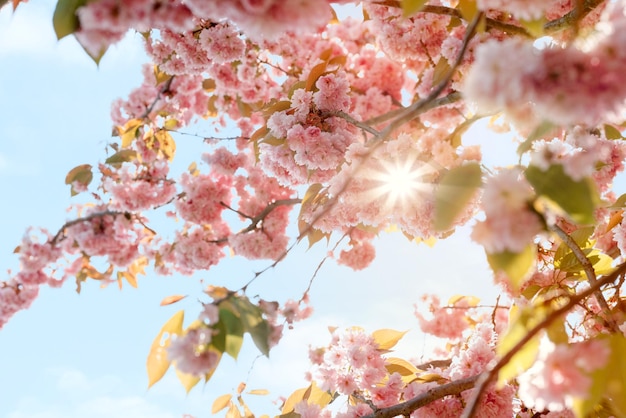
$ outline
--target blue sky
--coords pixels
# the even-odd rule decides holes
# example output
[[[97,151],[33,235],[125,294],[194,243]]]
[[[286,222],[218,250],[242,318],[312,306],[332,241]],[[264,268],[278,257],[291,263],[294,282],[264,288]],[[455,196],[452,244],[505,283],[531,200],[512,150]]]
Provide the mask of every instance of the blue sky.
[[[139,289],[110,287],[102,290],[96,282],[87,283],[79,296],[70,280],[60,289],[43,288],[30,310],[19,312],[0,332],[0,418],[157,417],[180,417],[184,412],[208,418],[213,400],[219,395],[232,392],[239,382],[248,379],[248,388],[267,388],[272,394],[256,402],[258,413],[278,413],[271,401],[304,384],[308,344],[325,345],[328,341],[327,326],[361,326],[372,331],[378,328],[412,329],[401,348],[406,356],[419,358],[431,344],[420,333],[412,309],[422,293],[439,293],[444,299],[456,294],[483,294],[487,303],[496,299],[482,251],[469,243],[466,229],[458,237],[439,243],[433,248],[408,242],[401,234],[383,234],[377,245],[379,257],[368,270],[356,273],[330,262],[321,270],[310,295],[316,312],[312,318],[288,332],[282,344],[271,353],[271,358],[258,360],[250,371],[256,352],[249,340],[238,362],[226,358],[209,384],[197,387],[187,396],[172,373],[148,391],[144,362],[151,343],[163,323],[178,309],[187,308],[189,320],[198,313],[202,286],[211,283],[235,287],[251,278],[254,271],[268,263],[250,263],[238,258],[229,259],[215,269],[194,277],[159,277],[151,274],[139,280]],[[57,43],[51,25],[53,1],[34,1],[20,6],[14,16],[8,7],[0,11],[0,194],[0,268],[2,272],[19,267],[12,252],[29,224],[55,231],[69,218],[66,209],[73,201],[63,178],[76,165],[88,163],[94,165],[105,157],[106,144],[111,140],[110,102],[124,96],[141,81],[140,66],[145,60],[139,38],[131,36],[110,50],[98,69],[71,37]],[[275,269],[262,276],[250,291],[267,299],[299,298],[326,249],[321,246],[308,251],[302,245]],[[179,138],[177,160],[181,168],[198,159],[204,144],[190,137]],[[190,294],[189,298],[173,306],[159,307],[162,297],[174,294]]]

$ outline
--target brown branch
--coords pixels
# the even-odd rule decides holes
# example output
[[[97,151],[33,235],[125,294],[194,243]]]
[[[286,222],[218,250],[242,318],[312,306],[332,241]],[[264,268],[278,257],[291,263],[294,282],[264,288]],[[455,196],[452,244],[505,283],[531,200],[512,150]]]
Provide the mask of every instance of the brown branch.
[[[389,407],[378,409],[374,413],[364,416],[364,418],[390,418],[398,416],[408,416],[414,411],[433,402],[446,396],[459,394],[474,387],[480,375],[476,375],[467,378],[461,379],[432,388],[426,392],[410,400]]]
[[[108,211],[94,213],[90,215],[72,220],[67,222],[61,227],[57,233],[50,242],[51,246],[55,246],[64,236],[66,229],[77,224],[84,222],[88,222],[94,219],[101,218],[107,216],[112,216],[114,217],[122,215],[129,217],[132,215],[128,212]]]
[[[486,17],[486,30],[496,29],[506,33],[520,35],[526,37],[532,38],[532,35],[527,32],[525,28],[512,24],[503,22],[496,19]],[[451,7],[432,5],[424,5],[419,13],[428,13],[440,15],[445,15],[464,20],[463,16],[459,10]],[[379,5],[398,8],[402,7],[400,1],[385,1],[375,2]]]
[[[418,112],[418,116],[424,113],[437,107],[453,103],[458,101],[462,99],[461,93],[454,91],[447,95],[433,100],[429,103],[425,104]],[[384,114],[376,117],[371,118],[363,122],[364,123],[370,126],[376,125],[382,123],[399,116],[405,112],[407,108],[403,108],[401,109],[395,109]]]
[[[544,30],[546,34],[552,34],[566,29],[575,25],[606,0],[586,0],[583,4],[582,11],[578,6],[560,18],[554,20],[546,23],[544,26]]]
[[[557,319],[568,312],[580,302],[593,294],[606,284],[612,283],[626,272],[626,262],[616,268],[611,274],[604,276],[598,280],[586,290],[574,296],[569,296],[569,301],[560,308],[553,311],[549,315],[528,331],[526,335],[503,356],[500,359],[493,368],[481,375],[476,388],[463,413],[461,418],[471,418],[475,416],[481,399],[487,387],[503,367],[510,362],[513,357],[533,338],[542,330],[546,328]]]
[[[443,92],[450,82],[453,76],[464,57],[470,41],[476,32],[477,25],[483,17],[483,13],[478,13],[467,27],[461,48],[455,60],[452,64],[440,83],[433,89],[427,97],[422,100],[416,102],[412,105],[405,109],[401,115],[387,126],[381,133],[382,138],[388,137],[393,131],[417,117],[423,110],[426,106],[439,97],[439,95]]]
[[[589,284],[593,286],[597,282],[596,273],[591,263],[582,250],[571,236],[562,229],[558,225],[554,224],[549,228],[558,235],[561,240],[567,245],[583,268],[587,277]],[[609,327],[614,332],[618,332],[618,327],[614,320],[611,317],[611,310],[601,290],[599,288],[594,294],[605,316],[604,319]]]
[[[345,120],[349,123],[375,136],[380,135],[380,132],[370,126],[370,124],[366,122],[362,122],[357,120],[347,113],[340,111],[326,111],[321,113],[322,117],[338,117]]]

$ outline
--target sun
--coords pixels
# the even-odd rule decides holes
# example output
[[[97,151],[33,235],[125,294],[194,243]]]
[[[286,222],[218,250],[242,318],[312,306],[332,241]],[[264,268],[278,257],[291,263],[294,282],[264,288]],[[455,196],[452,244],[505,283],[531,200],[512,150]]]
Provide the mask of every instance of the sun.
[[[404,209],[412,205],[426,192],[431,190],[432,186],[429,179],[436,170],[432,165],[426,162],[419,160],[416,155],[410,155],[405,158],[396,158],[391,161],[381,161],[381,166],[379,170],[372,170],[369,177],[378,185],[371,190],[371,198],[376,199],[385,198],[385,207],[390,210],[399,206]]]

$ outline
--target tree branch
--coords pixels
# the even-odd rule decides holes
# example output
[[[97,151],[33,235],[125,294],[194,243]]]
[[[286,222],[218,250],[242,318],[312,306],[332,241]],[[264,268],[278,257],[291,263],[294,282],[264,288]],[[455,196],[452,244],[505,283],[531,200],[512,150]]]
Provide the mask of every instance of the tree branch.
[[[527,332],[527,334],[502,357],[491,370],[483,373],[477,383],[476,389],[463,412],[461,418],[471,418],[475,416],[481,399],[487,387],[501,369],[510,362],[514,355],[518,353],[526,344],[542,330],[546,328],[558,318],[565,314],[583,300],[596,292],[604,285],[613,282],[626,272],[626,262],[616,268],[611,274],[604,276],[598,280],[586,290],[576,295],[569,297],[569,301],[560,308],[555,310]]]
[[[123,215],[130,218],[132,216],[130,212],[108,211],[94,213],[90,215],[72,220],[67,222],[61,227],[57,233],[50,242],[51,246],[55,246],[64,236],[66,229],[72,226],[83,222],[87,222],[97,218],[101,218],[107,216],[111,216],[115,217],[118,216]]]
[[[398,128],[414,119],[423,111],[425,107],[438,98],[448,85],[456,70],[462,61],[470,41],[474,35],[479,22],[483,18],[483,13],[478,13],[467,27],[461,48],[458,53],[454,63],[450,67],[444,78],[430,93],[427,97],[414,103],[403,111],[401,115],[388,125],[381,133],[380,138],[385,138]]]

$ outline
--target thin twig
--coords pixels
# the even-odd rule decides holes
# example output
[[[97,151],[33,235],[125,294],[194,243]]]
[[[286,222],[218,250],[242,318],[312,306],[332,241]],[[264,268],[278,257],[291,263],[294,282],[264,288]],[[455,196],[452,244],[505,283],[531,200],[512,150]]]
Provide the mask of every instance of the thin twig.
[[[162,97],[162,95],[168,92],[170,88],[175,76],[172,76],[164,82],[156,97],[152,103],[147,107],[145,112],[138,119],[147,119],[150,114],[153,110],[157,103]]]
[[[573,238],[557,225],[553,224],[549,228],[557,234],[562,241],[568,246],[578,261],[582,266],[590,285],[594,285],[597,280],[595,271],[591,263],[582,250],[578,245]],[[614,320],[611,317],[611,310],[601,290],[599,288],[594,294],[605,316],[605,320],[609,327],[614,332],[618,332],[618,327]]]
[[[554,20],[546,23],[544,26],[544,30],[546,34],[552,34],[566,29],[577,23],[585,17],[592,11],[606,0],[586,0],[583,4],[582,11],[578,6],[560,18]]]
[[[504,355],[500,359],[493,368],[481,375],[474,392],[460,418],[471,418],[475,416],[481,399],[487,387],[503,367],[510,362],[513,357],[533,338],[542,330],[546,328],[557,319],[568,312],[580,302],[593,294],[606,284],[612,283],[626,272],[626,262],[616,268],[611,274],[604,276],[598,280],[586,290],[574,296],[562,296],[569,297],[569,301],[560,308],[555,310],[548,315],[541,321],[527,332],[528,333]]]

